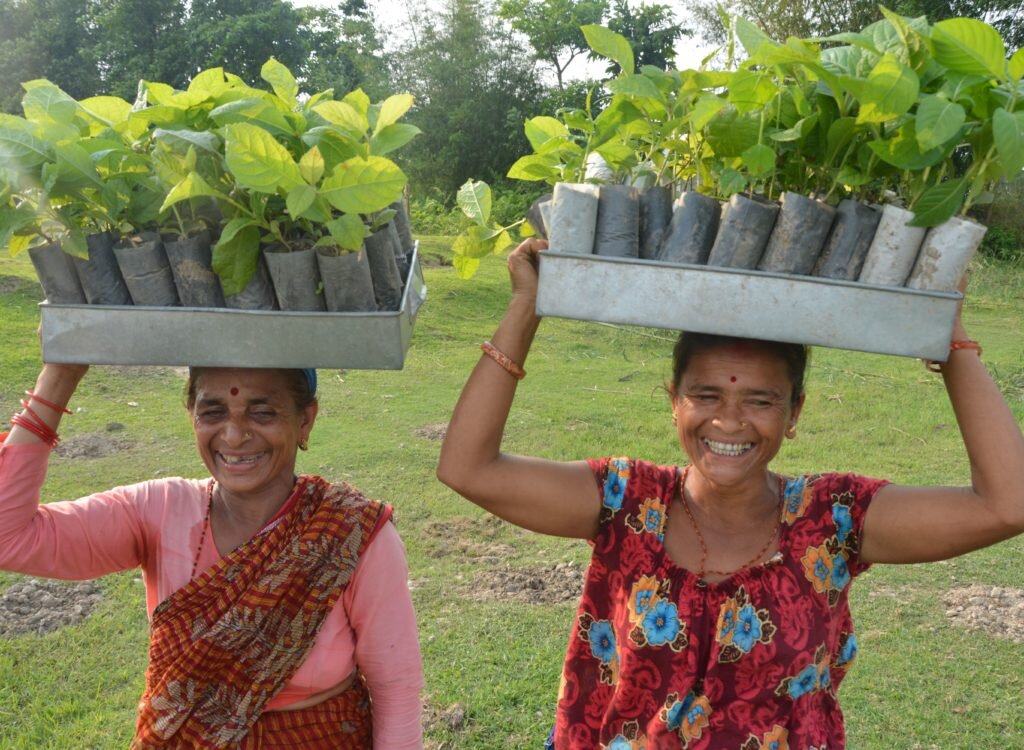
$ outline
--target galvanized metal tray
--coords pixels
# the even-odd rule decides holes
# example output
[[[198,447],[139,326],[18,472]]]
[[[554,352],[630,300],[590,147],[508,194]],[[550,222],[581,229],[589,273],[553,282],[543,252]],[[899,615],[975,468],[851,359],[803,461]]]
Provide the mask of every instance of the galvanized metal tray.
[[[820,278],[726,268],[549,252],[541,253],[537,311],[541,315],[620,324],[756,338],[945,361],[960,294],[871,285]]]
[[[354,313],[325,313],[204,308],[41,304],[43,360],[47,362],[117,365],[175,365],[243,367],[306,367],[401,370],[412,336],[416,315],[426,296],[426,287],[416,249],[399,310],[392,312]]]

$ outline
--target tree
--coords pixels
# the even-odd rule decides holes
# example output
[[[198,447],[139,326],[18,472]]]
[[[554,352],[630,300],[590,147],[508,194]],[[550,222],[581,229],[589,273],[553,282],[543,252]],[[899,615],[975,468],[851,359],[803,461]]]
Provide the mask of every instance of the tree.
[[[607,27],[628,39],[632,48],[636,67],[649,65],[664,69],[670,68],[675,57],[675,44],[682,37],[691,36],[693,32],[675,21],[674,14],[668,6],[656,4],[650,5],[642,4],[637,8],[631,8],[626,0],[615,0],[613,9],[608,19]],[[620,67],[614,63],[608,66],[609,75],[617,75]]]
[[[489,6],[472,0],[449,0],[441,11],[425,17],[412,42],[399,52],[392,88],[414,93],[417,104],[406,120],[422,129],[414,151],[400,159],[416,188],[435,192],[442,200],[449,200],[467,178],[501,179],[515,159],[529,150],[523,131],[523,118],[533,115],[542,91],[533,65],[503,27],[491,15]]]
[[[96,18],[98,30],[91,52],[98,73],[103,82],[102,90],[129,100],[134,99],[140,79],[164,82],[179,88],[185,86],[193,71],[188,62],[188,56],[180,54],[186,43],[186,8],[183,0],[100,0]]]
[[[308,58],[296,74],[311,92],[332,88],[339,92],[362,88],[375,99],[385,95],[387,86],[387,58],[365,0],[345,0],[337,10],[311,7],[300,9],[303,18],[301,27],[308,46]]]
[[[558,89],[564,89],[563,77],[567,68],[575,58],[589,49],[580,29],[582,25],[599,24],[607,10],[607,0],[503,0],[499,7],[499,16],[510,23],[513,29],[525,35],[533,49],[535,59],[554,68]]]

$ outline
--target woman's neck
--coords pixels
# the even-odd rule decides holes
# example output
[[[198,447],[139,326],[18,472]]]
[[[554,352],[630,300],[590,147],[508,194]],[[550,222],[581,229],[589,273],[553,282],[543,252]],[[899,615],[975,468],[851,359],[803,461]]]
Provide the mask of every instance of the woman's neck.
[[[291,486],[278,488],[259,494],[234,495],[218,484],[214,489],[212,514],[228,529],[247,532],[250,536],[262,530],[278,513],[291,495],[295,480],[294,477]]]
[[[753,527],[760,527],[768,515],[775,514],[780,501],[778,479],[769,472],[738,485],[716,485],[692,468],[687,473],[684,487],[688,501],[698,519],[708,528],[737,531]]]

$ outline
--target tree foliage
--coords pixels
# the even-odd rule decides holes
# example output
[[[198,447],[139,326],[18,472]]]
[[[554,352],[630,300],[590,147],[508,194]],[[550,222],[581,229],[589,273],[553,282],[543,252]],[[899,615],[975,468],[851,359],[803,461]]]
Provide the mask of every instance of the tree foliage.
[[[638,69],[645,65],[650,65],[663,69],[671,68],[675,57],[675,45],[680,38],[692,35],[692,31],[676,21],[670,6],[655,4],[642,4],[636,8],[631,7],[626,0],[614,0],[614,5],[608,18],[607,27],[623,36],[629,41],[633,51],[635,67]],[[607,69],[610,75],[618,75],[619,65],[613,64]]]
[[[499,15],[510,23],[513,29],[525,35],[534,51],[535,59],[554,68],[558,89],[565,88],[564,73],[575,58],[589,50],[581,31],[580,26],[600,23],[608,9],[607,0],[503,0],[499,7]]]
[[[220,66],[258,85],[261,65],[272,55],[292,69],[307,88],[347,90],[364,85],[376,93],[386,85],[386,61],[365,0],[344,0],[337,9],[297,8],[283,0],[0,0],[0,109],[16,113],[22,94],[20,82],[46,77],[76,98],[109,93],[132,101],[140,79],[162,81],[181,87],[201,69]]]
[[[411,42],[399,53],[392,87],[415,94],[417,105],[407,120],[424,131],[417,141],[415,155],[402,162],[417,187],[431,189],[447,199],[470,176],[502,177],[514,160],[528,149],[522,127],[524,118],[533,114],[543,92],[532,63],[492,15],[490,5],[469,0],[449,0],[441,11],[424,17]]]

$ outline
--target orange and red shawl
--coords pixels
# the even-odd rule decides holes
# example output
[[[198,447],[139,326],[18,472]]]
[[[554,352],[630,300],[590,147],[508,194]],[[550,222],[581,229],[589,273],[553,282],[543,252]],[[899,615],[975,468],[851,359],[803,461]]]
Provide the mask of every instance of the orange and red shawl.
[[[323,622],[350,581],[362,551],[391,514],[389,507],[367,499],[347,484],[333,485],[318,477],[300,477],[286,506],[291,508],[277,524],[218,561],[155,608],[151,625],[150,659],[132,749],[200,747],[239,748],[263,712],[265,706],[303,662]],[[335,707],[354,695],[351,689],[329,702]],[[368,709],[361,721],[370,722]]]

